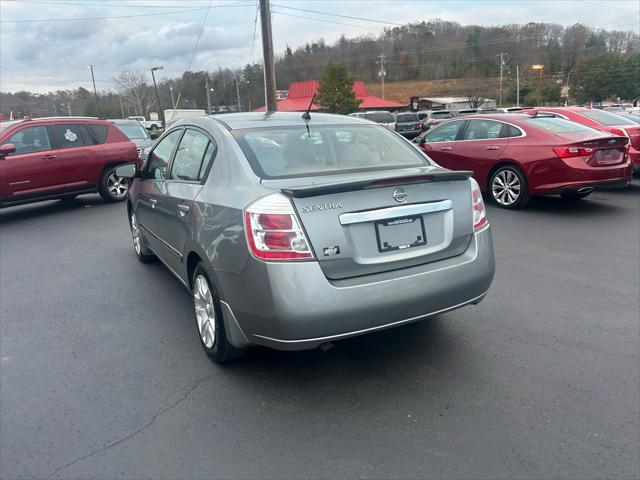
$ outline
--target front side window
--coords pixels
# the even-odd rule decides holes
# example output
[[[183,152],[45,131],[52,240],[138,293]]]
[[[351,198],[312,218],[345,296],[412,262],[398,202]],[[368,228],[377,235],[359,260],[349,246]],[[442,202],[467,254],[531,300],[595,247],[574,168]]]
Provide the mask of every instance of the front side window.
[[[460,120],[458,121],[452,121],[437,127],[427,133],[424,138],[426,142],[441,142],[454,141],[456,138],[461,128],[465,121]]]
[[[210,148],[212,143],[208,137],[202,133],[191,129],[187,129],[180,142],[171,168],[170,179],[186,181],[198,181],[202,179],[215,150],[215,148]]]
[[[81,125],[69,124],[58,124],[53,126],[54,134],[59,148],[72,148],[85,146],[90,144],[89,142],[85,142],[85,136]]]
[[[235,131],[234,135],[255,172],[263,178],[283,178],[299,176],[324,175],[367,170],[388,169],[428,165],[427,159],[407,142],[389,131],[376,126],[356,125],[311,127],[309,131],[303,126],[261,128]]]
[[[162,180],[166,178],[167,170],[170,159],[175,146],[180,136],[182,130],[178,129],[169,133],[159,142],[151,153],[147,165],[147,177],[158,180]]]
[[[463,140],[475,140],[494,139],[500,137],[500,133],[504,125],[506,130],[506,124],[490,120],[471,120],[467,127]]]
[[[30,127],[24,128],[13,134],[5,143],[10,143],[15,145],[16,149],[17,150],[10,155],[17,155],[49,150],[51,149],[49,137],[45,126],[34,126]]]

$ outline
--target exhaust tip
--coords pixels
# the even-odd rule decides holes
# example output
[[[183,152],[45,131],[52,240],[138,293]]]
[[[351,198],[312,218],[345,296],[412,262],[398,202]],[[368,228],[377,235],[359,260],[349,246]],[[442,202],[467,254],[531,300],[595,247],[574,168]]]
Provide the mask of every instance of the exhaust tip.
[[[588,193],[594,190],[594,187],[582,187],[577,190],[577,192],[582,194],[583,193]]]

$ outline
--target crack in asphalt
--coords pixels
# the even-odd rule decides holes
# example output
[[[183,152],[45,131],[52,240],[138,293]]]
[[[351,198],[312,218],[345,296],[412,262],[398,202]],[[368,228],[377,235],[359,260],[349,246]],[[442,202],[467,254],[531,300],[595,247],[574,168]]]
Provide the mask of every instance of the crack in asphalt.
[[[179,399],[156,414],[154,414],[151,420],[137,430],[127,435],[104,446],[79,457],[57,468],[44,478],[51,478],[59,472],[81,461],[120,444],[141,433],[155,423],[157,419],[168,411],[172,409],[188,398],[189,395],[199,386],[205,381],[211,379],[213,375],[204,377],[195,382],[195,384],[188,389]]]

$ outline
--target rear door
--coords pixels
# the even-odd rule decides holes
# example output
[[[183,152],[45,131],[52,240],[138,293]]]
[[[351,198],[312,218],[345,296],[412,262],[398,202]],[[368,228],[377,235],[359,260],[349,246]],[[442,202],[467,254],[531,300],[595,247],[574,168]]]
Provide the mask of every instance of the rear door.
[[[96,177],[89,174],[97,162],[98,157],[101,153],[102,146],[95,145],[84,125],[63,123],[50,126],[49,130],[56,148],[54,153],[57,169],[53,180],[60,188],[81,190],[91,187],[98,187],[95,183],[91,184],[90,177]]]
[[[169,174],[165,182],[166,189],[163,195],[158,197],[157,211],[162,212],[162,216],[158,218],[159,224],[157,234],[162,238],[164,245],[163,257],[168,265],[176,272],[182,272],[183,256],[191,227],[191,211],[193,202],[200,191],[217,149],[214,141],[204,131],[191,127],[186,128],[174,155]]]
[[[420,144],[423,151],[431,158],[440,165],[448,169],[457,170],[461,169],[459,158],[457,157],[455,140],[462,134],[466,120],[455,120],[443,124],[433,128],[426,133],[423,138],[425,142]]]
[[[10,143],[15,145],[16,151],[0,161],[0,183],[2,201],[16,201],[23,198],[43,196],[52,191],[55,187],[56,170],[55,157],[47,128],[43,125],[22,127],[2,143],[6,144]]]
[[[470,119],[467,124],[463,133],[460,141],[456,142],[455,147],[457,162],[456,169],[476,171],[487,171],[496,160],[501,157],[508,144],[508,131],[509,125],[505,123],[488,119]]]

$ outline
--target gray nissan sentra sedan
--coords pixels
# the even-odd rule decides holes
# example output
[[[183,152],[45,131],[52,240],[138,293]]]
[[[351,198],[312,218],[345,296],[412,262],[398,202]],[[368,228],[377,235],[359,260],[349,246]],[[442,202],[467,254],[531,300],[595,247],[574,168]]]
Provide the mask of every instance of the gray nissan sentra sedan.
[[[491,234],[480,190],[468,171],[451,171],[441,168],[399,135],[371,122],[353,117],[314,113],[306,121],[300,113],[244,113],[184,119],[174,124],[157,142],[141,172],[132,163],[118,168],[118,176],[133,177],[127,207],[135,251],[141,262],[159,258],[193,294],[196,322],[204,350],[216,361],[227,361],[237,356],[244,347],[258,344],[284,350],[310,349],[332,341],[408,323],[483,300],[494,275],[494,257]]]

